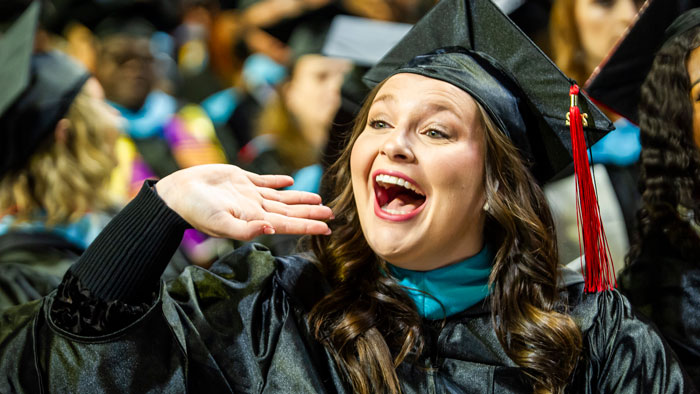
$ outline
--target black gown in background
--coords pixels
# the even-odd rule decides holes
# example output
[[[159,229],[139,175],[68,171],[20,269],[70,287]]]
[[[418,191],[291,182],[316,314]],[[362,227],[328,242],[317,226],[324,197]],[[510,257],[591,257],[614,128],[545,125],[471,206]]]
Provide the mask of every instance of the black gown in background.
[[[57,235],[48,232],[44,233],[13,231],[0,236],[0,310],[40,298],[48,294],[58,286],[63,276],[73,262],[78,260],[79,255],[83,252],[82,248]]]
[[[645,239],[643,243],[643,251],[640,258],[634,261],[621,272],[619,278],[620,291],[627,297],[637,311],[651,319],[674,351],[697,387],[700,383],[700,271],[699,256],[692,252],[683,255],[680,250],[668,242],[665,234],[656,234]]]
[[[300,256],[278,258],[259,245],[246,245],[215,264],[209,271],[190,266],[176,280],[159,288],[152,304],[143,304],[136,320],[125,327],[99,336],[77,335],[66,331],[97,311],[107,320],[122,313],[125,306],[113,301],[92,309],[97,301],[84,290],[72,274],[67,275],[60,293],[11,309],[0,315],[0,392],[193,392],[348,393],[343,370],[336,365],[331,355],[313,338],[305,319],[309,310],[328,290],[328,285],[314,264]],[[636,317],[626,299],[616,291],[588,295],[583,293],[581,277],[565,270],[562,296],[567,298],[571,315],[583,332],[583,353],[566,393],[684,393],[695,392],[676,359],[652,327]],[[507,357],[494,332],[487,301],[440,322],[424,321],[426,347],[419,359],[399,365],[398,373],[404,393],[532,393],[522,370]],[[162,245],[133,231],[134,246],[158,249]],[[152,191],[145,189],[122,215],[133,215]],[[100,262],[100,253],[85,253],[96,263]],[[111,227],[112,235],[130,230]],[[100,238],[90,247],[99,249]]]

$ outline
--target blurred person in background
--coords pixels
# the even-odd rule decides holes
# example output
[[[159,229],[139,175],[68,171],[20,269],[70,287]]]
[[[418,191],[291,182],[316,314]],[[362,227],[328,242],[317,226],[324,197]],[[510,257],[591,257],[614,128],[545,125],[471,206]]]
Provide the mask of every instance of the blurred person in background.
[[[126,133],[133,142],[136,152],[132,153],[132,157],[142,157],[144,163],[132,164],[131,180],[133,184],[139,184],[146,178],[155,176],[162,177],[178,169],[200,164],[227,162],[216,137],[213,126],[203,110],[195,105],[183,105],[173,96],[156,88],[157,77],[154,68],[154,58],[151,48],[151,37],[155,31],[152,25],[145,20],[132,17],[116,17],[105,20],[96,28],[99,44],[96,65],[96,75],[104,87],[107,99],[127,120]]]
[[[551,58],[570,77],[583,84],[600,64],[633,21],[644,0],[553,0],[550,23]],[[629,233],[634,230],[635,215],[639,199],[636,189],[637,172],[635,164],[639,156],[640,149],[638,128],[623,118],[607,113],[615,123],[616,129],[589,149],[597,180],[597,188],[604,225],[616,270],[621,269],[629,246]],[[566,265],[578,256],[580,251],[576,215],[570,208],[575,204],[575,188],[573,176],[549,183],[544,188],[555,218],[560,254],[560,261]]]
[[[638,222],[626,266],[619,276],[620,290],[629,298],[630,302],[657,325],[676,353],[696,385],[700,385],[700,223],[700,82],[700,7],[680,15],[672,24],[674,15],[663,20],[676,3],[656,0],[624,41],[619,52],[635,46],[633,51],[625,51],[626,55],[641,57],[639,64],[649,70],[648,75],[628,68],[628,75],[640,75],[639,83],[634,86],[639,90],[638,115],[641,134],[640,178],[639,184],[643,205],[638,212]],[[618,65],[612,59],[601,73]],[[655,36],[651,40],[644,36],[650,33]],[[700,2],[690,2],[697,7]]]
[[[118,146],[119,172],[122,179],[116,184],[130,184],[127,197],[132,197],[144,179],[163,177],[178,169],[203,164],[224,163],[228,161],[218,140],[214,126],[204,110],[199,105],[180,102],[177,98],[157,88],[158,76],[155,72],[152,46],[155,29],[147,20],[132,16],[126,9],[122,15],[103,20],[96,28],[96,35],[99,39],[96,67],[96,75],[105,88],[105,93],[109,103],[126,119],[125,135]],[[183,240],[184,252],[193,263],[207,266],[218,256],[221,250],[229,250],[230,242],[208,237],[194,230],[189,230]]]
[[[271,99],[264,108],[261,113],[256,137],[242,149],[239,160],[252,170],[264,174],[292,174],[305,167],[319,162],[321,153],[327,141],[333,119],[340,106],[340,90],[345,75],[353,64],[347,60],[327,57],[317,54],[307,54],[302,56],[295,62],[288,81],[283,82],[279,90],[279,95]]]
[[[0,70],[3,89],[0,111],[0,283],[0,309],[42,297],[54,289],[65,272],[103,228],[116,210],[108,189],[109,178],[116,163],[114,148],[121,123],[119,116],[104,100],[104,93],[98,81],[83,68],[64,55],[56,52],[30,54],[39,5],[35,3],[22,14],[22,18],[0,37],[0,45],[18,55],[4,63]]]

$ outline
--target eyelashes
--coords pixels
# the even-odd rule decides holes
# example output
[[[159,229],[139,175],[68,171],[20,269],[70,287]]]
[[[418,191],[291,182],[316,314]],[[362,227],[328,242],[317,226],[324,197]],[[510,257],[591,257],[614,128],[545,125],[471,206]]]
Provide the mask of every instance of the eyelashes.
[[[432,127],[427,128],[420,132],[421,135],[424,135],[432,139],[442,139],[449,140],[451,137],[450,133],[439,128],[434,126],[430,126]],[[380,119],[371,119],[367,121],[367,125],[373,129],[379,130],[388,128],[392,127],[390,123],[384,120]]]

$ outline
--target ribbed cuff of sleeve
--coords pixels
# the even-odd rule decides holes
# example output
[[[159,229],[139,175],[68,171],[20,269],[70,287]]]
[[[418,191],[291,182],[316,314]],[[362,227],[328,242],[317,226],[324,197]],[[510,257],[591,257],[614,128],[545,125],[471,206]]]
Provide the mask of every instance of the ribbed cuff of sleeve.
[[[154,183],[147,180],[138,194],[120,213],[116,215],[99,235],[70,270],[93,295],[104,301],[118,300],[129,303],[140,302],[149,297],[158,288],[160,276],[178,247],[185,230],[191,226],[174,211],[170,209],[151,187]]]

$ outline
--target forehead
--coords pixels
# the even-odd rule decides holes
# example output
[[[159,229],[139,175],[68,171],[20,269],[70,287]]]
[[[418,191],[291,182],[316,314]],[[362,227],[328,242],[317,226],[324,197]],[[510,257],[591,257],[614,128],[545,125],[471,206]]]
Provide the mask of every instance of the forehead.
[[[114,53],[137,52],[146,54],[150,52],[150,41],[148,37],[135,37],[123,34],[116,34],[105,38],[102,42],[102,47],[105,52]]]
[[[412,105],[420,107],[427,107],[433,105],[446,108],[460,116],[474,116],[477,110],[476,102],[467,92],[456,86],[444,81],[412,73],[399,73],[387,79],[375,96],[372,105],[390,101],[407,105]]]

